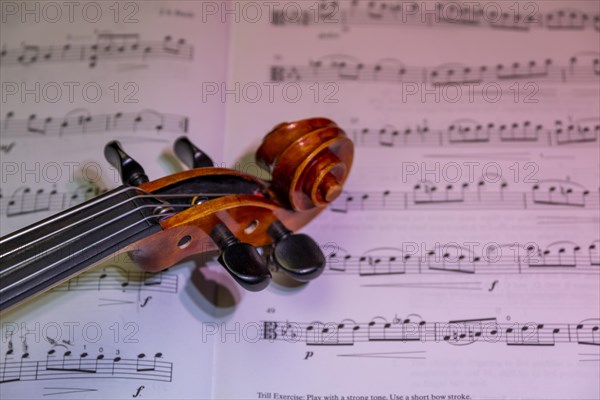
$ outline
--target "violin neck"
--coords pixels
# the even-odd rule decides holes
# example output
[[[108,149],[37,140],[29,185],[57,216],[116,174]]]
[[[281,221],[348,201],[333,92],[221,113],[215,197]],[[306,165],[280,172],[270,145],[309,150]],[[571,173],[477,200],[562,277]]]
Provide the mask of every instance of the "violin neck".
[[[124,248],[162,229],[154,212],[161,203],[150,197],[142,196],[136,188],[129,186],[122,186],[86,202],[1,238],[0,271],[0,312],[35,294],[42,292],[77,274],[112,255],[116,255]]]

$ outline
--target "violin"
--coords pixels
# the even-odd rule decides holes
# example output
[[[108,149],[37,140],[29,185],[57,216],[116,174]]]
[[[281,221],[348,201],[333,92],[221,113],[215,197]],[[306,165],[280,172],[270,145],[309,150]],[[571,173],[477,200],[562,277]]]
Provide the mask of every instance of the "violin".
[[[184,136],[174,143],[174,154],[190,169],[152,181],[148,179],[141,165],[128,155],[115,140],[105,146],[105,157],[120,173],[123,185],[74,207],[0,238],[0,311],[5,310],[70,278],[114,255],[125,253],[146,272],[159,272],[190,256],[219,250],[218,261],[241,286],[250,291],[260,291],[269,285],[272,266],[297,281],[306,282],[318,277],[325,267],[325,256],[313,239],[304,234],[293,233],[308,223],[340,195],[353,161],[353,143],[336,123],[326,118],[313,118],[276,125],[264,138],[256,153],[257,163],[270,172],[272,178],[270,182],[235,170],[215,167],[209,157]],[[257,248],[269,248],[261,254]]]

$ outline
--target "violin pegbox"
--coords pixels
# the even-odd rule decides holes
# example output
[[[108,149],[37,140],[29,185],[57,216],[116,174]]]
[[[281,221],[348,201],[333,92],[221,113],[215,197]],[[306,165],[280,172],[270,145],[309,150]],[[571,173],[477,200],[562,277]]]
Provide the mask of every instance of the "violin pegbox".
[[[292,233],[314,218],[340,194],[351,167],[353,156],[353,144],[333,121],[323,118],[313,118],[290,123],[279,124],[267,134],[256,154],[257,161],[271,172],[272,180],[267,182],[253,176],[229,169],[212,167],[212,160],[186,138],[176,140],[174,152],[191,169],[140,185],[139,189],[166,202],[176,202],[179,210],[176,214],[160,220],[162,231],[148,238],[138,246],[133,258],[144,269],[155,272],[172,265],[186,257],[216,249],[220,251],[219,262],[241,286],[252,291],[263,290],[271,280],[269,263],[296,281],[308,281],[317,277],[323,271],[326,260],[319,246],[308,235]],[[267,251],[268,259],[262,259],[255,247],[272,246],[271,251]]]

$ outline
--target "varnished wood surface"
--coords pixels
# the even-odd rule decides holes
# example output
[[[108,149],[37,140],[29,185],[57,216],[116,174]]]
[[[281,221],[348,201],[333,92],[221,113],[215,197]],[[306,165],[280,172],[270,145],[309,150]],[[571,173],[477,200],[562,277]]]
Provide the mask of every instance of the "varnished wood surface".
[[[323,118],[316,118],[285,124],[281,124],[268,134],[257,152],[257,161],[272,171],[273,181],[273,191],[277,193],[281,202],[292,209],[303,210],[323,206],[336,199],[339,195],[349,173],[353,160],[353,145],[342,129],[337,126],[333,121]]]
[[[210,233],[213,227],[220,223],[224,223],[240,241],[256,246],[262,246],[270,244],[271,240],[267,233],[267,229],[274,220],[278,219],[283,222],[285,226],[294,231],[299,229],[309,222],[325,208],[319,207],[303,212],[297,212],[286,209],[266,198],[252,195],[231,195],[211,200],[190,208],[161,222],[164,231],[155,234],[137,243],[129,249],[131,257],[143,268],[148,271],[156,272],[169,267],[183,259],[194,255],[216,250],[216,246],[210,237]],[[186,236],[190,237],[188,244],[181,249],[178,245],[179,241]],[[246,229],[255,226],[254,230]]]

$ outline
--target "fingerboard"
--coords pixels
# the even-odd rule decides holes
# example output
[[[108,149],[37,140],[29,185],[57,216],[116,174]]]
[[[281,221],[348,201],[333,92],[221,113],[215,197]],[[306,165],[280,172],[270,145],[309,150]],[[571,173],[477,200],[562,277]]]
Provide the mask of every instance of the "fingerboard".
[[[0,257],[0,312],[31,296],[44,291],[81,272],[131,244],[161,230],[157,216],[153,214],[154,209],[161,204],[157,200],[143,196],[134,188],[129,186],[121,186],[66,211],[45,219],[34,225],[22,229],[0,239],[2,250]]]

